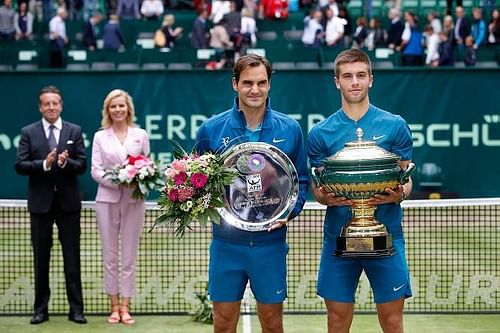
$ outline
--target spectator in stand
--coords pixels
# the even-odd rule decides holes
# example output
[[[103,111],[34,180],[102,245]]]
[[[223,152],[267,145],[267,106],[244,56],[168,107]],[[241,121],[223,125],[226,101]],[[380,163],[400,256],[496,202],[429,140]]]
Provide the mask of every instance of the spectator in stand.
[[[309,15],[305,17],[303,21],[304,23],[303,36],[302,34],[301,40],[305,47],[318,48],[322,45],[324,37],[324,30],[322,24],[322,12],[318,9],[310,11]]]
[[[345,19],[341,18],[334,14],[334,12],[330,7],[326,11],[327,19],[326,23],[325,36],[325,42],[327,46],[335,46],[341,44],[344,36],[344,28],[347,23]]]
[[[231,2],[228,0],[214,0],[212,3],[211,12],[209,17],[210,21],[214,24],[217,24],[223,17],[223,16],[231,11]]]
[[[442,30],[442,25],[440,20],[439,19],[439,15],[435,12],[430,12],[427,16],[427,21],[429,25],[431,25],[435,34],[439,34]]]
[[[474,20],[471,27],[472,36],[474,41],[473,45],[474,49],[478,49],[482,44],[484,44],[486,36],[486,24],[482,16],[482,12],[481,8],[474,8],[472,14],[473,12],[473,16]]]
[[[14,23],[16,34],[16,40],[27,39],[31,40],[33,38],[32,34],[33,28],[33,14],[28,11],[28,6],[26,0],[19,3],[18,11],[14,17]]]
[[[288,18],[288,0],[262,0],[259,4],[259,18],[262,19],[285,20]]]
[[[402,36],[402,66],[423,66],[423,55],[422,38],[422,34],[418,27],[418,23],[415,14],[409,10],[405,14],[405,29]]]
[[[476,48],[477,43],[472,36],[467,36],[465,40],[465,45],[464,62],[465,66],[469,67],[474,66],[475,66],[476,62],[476,52],[477,46]]]
[[[257,16],[258,8],[257,1],[255,0],[243,0],[243,6],[241,10],[242,12],[243,8],[246,8],[248,11],[250,16],[254,18]]]
[[[257,31],[255,18],[252,16],[251,12],[248,8],[244,7],[241,12],[241,28],[240,32],[242,37],[242,40],[240,50],[240,55],[245,55],[248,48],[255,46],[257,41],[256,32]]]
[[[36,18],[37,22],[40,23],[43,21],[43,7],[42,0],[29,0],[31,1],[27,1],[29,10],[33,15],[34,18]]]
[[[144,0],[142,3],[141,8],[140,10],[143,17],[149,20],[158,20],[162,16],[164,12],[164,8],[163,4],[161,0]]]
[[[228,65],[232,65],[234,61],[234,45],[230,38],[225,26],[225,20],[221,19],[210,31],[210,41],[209,46],[216,51],[217,62],[214,64],[215,68],[207,68],[210,69],[220,69]]]
[[[98,25],[102,19],[102,15],[99,13],[94,13],[84,24],[83,28],[82,43],[84,47],[90,51],[94,51],[97,49],[97,45]]]
[[[352,35],[353,31],[351,18],[348,11],[346,7],[342,6],[339,10],[339,18],[340,18],[344,19],[346,23],[344,27],[344,46],[345,48],[349,48],[351,46],[352,42]]]
[[[0,40],[15,40],[15,15],[16,15],[15,11],[11,8],[12,4],[12,0],[4,0],[4,5],[0,7]]]
[[[118,0],[116,11],[116,15],[121,19],[129,20],[133,20],[141,18],[139,11],[139,0]]]
[[[456,8],[456,21],[454,31],[454,44],[463,47],[465,39],[471,32],[471,27],[470,23],[466,17],[465,16],[465,12],[463,8],[464,7],[458,6]]]
[[[387,32],[381,26],[379,20],[374,17],[369,20],[369,30],[368,35],[366,39],[365,44],[368,50],[372,50],[378,47],[384,47],[386,44],[387,36]]]
[[[197,17],[193,23],[193,26],[191,34],[191,45],[196,49],[202,49],[208,47],[208,38],[209,36],[207,28],[208,10],[206,9],[202,9]]]
[[[488,44],[495,45],[496,45],[500,44],[500,13],[498,9],[494,9],[492,13],[492,18],[488,26]]]
[[[183,27],[178,27],[174,28],[173,26],[175,22],[175,16],[171,14],[167,14],[163,20],[162,26],[160,30],[164,37],[164,45],[159,45],[162,43],[157,43],[157,46],[162,47],[173,48],[175,44],[175,40],[181,35],[183,31]]]
[[[437,67],[439,64],[439,44],[440,42],[438,33],[434,32],[432,25],[428,24],[425,28],[424,31],[426,43],[426,47],[427,51],[425,63],[428,66]]]
[[[124,40],[123,35],[120,28],[118,15],[111,14],[108,21],[104,27],[103,44],[103,49],[110,50],[118,51],[124,48]]]
[[[392,49],[396,49],[400,46],[402,41],[401,37],[405,28],[404,24],[401,19],[401,15],[398,8],[390,8],[388,16],[391,21],[390,26],[388,30],[388,36],[387,41],[388,47]]]
[[[357,48],[361,48],[365,47],[365,41],[368,35],[368,32],[366,28],[367,24],[366,18],[362,16],[356,19],[356,28],[353,34],[353,47]]]
[[[66,10],[64,6],[62,6],[57,9],[57,14],[49,22],[50,55],[50,61],[49,66],[52,68],[60,68],[64,67],[64,47],[68,44],[68,40],[66,32],[66,26],[65,21],[68,15]]]
[[[453,17],[450,15],[446,15],[443,19],[443,30],[446,34],[448,38],[449,41],[453,41],[454,39],[454,26]]]
[[[453,44],[452,39],[448,37],[449,35],[444,31],[442,31],[439,35],[440,40],[439,49],[439,66],[453,66],[454,62],[454,57]]]
[[[225,24],[226,29],[230,37],[230,39],[234,44],[235,51],[239,53],[241,46],[242,42],[241,27],[241,13],[237,9],[237,5],[236,1],[230,1],[230,12],[226,13],[223,17]]]
[[[339,13],[339,10],[341,6],[338,4],[336,0],[328,0],[327,4],[323,6],[320,6],[320,10],[322,11],[323,19],[322,24],[325,29],[326,29],[326,25],[327,23],[328,17],[327,13],[328,9],[332,10],[333,14],[334,17],[338,17]]]

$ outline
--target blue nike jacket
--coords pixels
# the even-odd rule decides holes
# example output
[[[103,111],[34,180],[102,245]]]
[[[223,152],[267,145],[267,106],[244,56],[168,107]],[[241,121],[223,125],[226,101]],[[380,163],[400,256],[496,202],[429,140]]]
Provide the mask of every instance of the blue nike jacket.
[[[307,165],[307,157],[304,146],[302,130],[298,122],[282,113],[272,110],[268,98],[259,141],[273,145],[285,153],[295,165],[299,179],[299,194],[296,204],[289,217],[290,220],[297,216],[303,208],[309,188],[310,180]],[[237,97],[231,109],[216,115],[205,121],[197,131],[196,142],[196,152],[203,153],[208,151],[220,153],[232,146],[245,142],[249,142],[244,115],[239,109]],[[212,223],[213,233],[213,238],[218,240],[241,244],[253,245],[286,242],[286,226],[270,232],[266,231],[256,232],[242,231],[222,221],[219,225]]]

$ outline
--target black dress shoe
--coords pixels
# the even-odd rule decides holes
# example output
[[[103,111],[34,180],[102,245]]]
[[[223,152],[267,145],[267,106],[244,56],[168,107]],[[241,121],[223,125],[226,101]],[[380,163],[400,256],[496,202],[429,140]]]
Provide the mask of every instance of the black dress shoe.
[[[30,324],[39,324],[49,320],[49,317],[47,313],[35,313],[31,319],[30,322]]]
[[[70,313],[68,317],[69,320],[79,324],[85,324],[88,322],[83,314],[84,313]]]

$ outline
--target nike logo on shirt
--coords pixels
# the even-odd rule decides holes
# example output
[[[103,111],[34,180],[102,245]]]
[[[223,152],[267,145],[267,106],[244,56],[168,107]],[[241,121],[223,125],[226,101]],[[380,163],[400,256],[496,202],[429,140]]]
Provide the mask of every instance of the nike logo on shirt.
[[[286,141],[286,139],[279,139],[273,138],[272,142],[274,143],[278,143]]]
[[[396,292],[398,291],[406,285],[404,284],[401,285],[397,287],[393,287],[393,291]]]
[[[376,141],[384,137],[386,135],[381,135],[377,136],[373,136],[373,140]]]

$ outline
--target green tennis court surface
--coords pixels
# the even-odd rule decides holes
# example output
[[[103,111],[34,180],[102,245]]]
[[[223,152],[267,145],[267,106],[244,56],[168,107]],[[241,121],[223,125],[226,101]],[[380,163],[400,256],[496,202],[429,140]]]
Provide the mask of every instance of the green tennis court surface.
[[[61,333],[65,332],[80,333],[136,332],[159,333],[213,333],[213,326],[193,322],[189,316],[134,316],[136,324],[129,327],[122,324],[112,325],[106,323],[106,316],[88,316],[89,323],[85,325],[79,325],[69,322],[65,316],[51,316],[48,322],[35,326],[29,324],[29,317],[23,316],[0,317],[0,332],[5,333]],[[405,333],[491,333],[500,331],[500,315],[452,315],[446,314],[440,315],[408,314],[404,316],[405,328]],[[297,315],[287,314],[284,318],[285,333],[326,333],[326,315]],[[376,315],[356,314],[351,330],[352,333],[381,333]],[[251,333],[261,332],[256,315],[251,315]],[[242,320],[240,319],[239,333],[245,332],[241,326]]]

